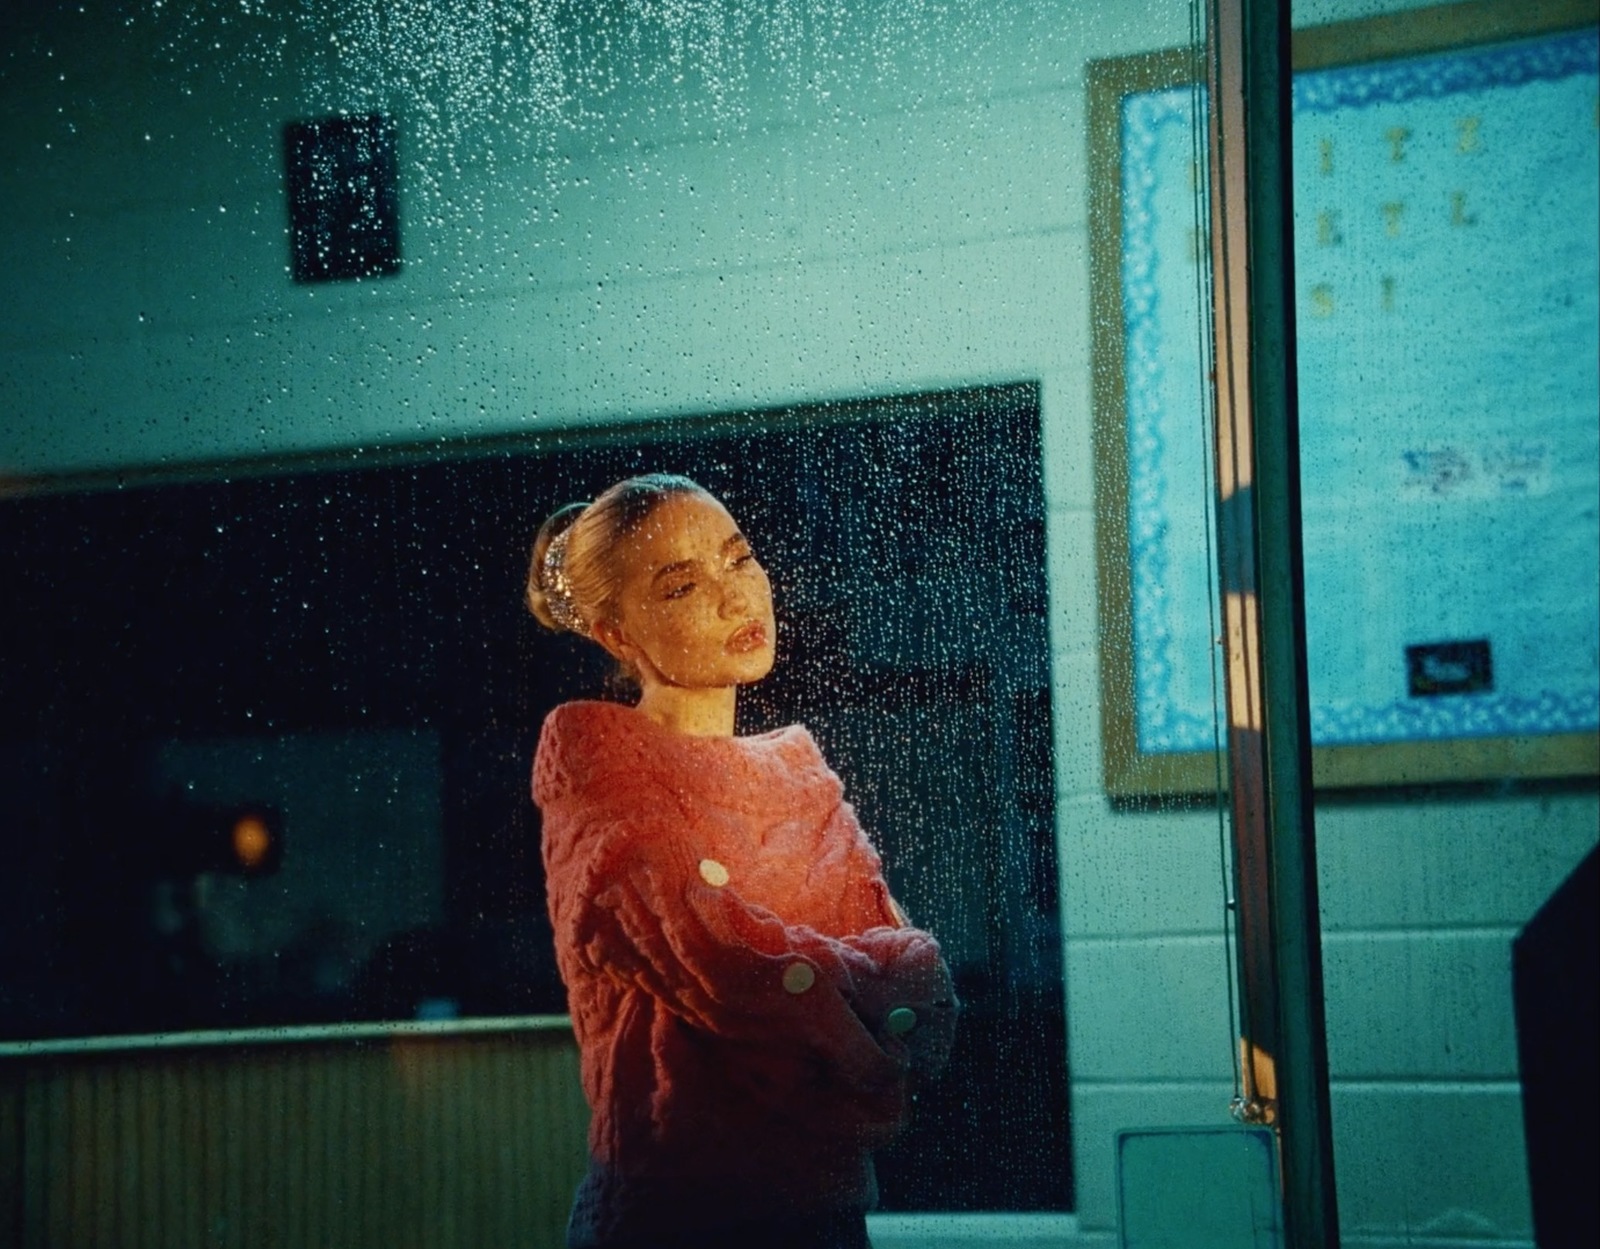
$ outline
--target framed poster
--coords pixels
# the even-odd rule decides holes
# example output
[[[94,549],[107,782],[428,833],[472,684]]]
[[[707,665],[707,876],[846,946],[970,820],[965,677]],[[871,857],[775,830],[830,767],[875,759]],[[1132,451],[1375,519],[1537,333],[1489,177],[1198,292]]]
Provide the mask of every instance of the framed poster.
[[[1600,770],[1600,253],[1600,39],[1593,2],[1514,4],[1496,0],[1296,32],[1293,96],[1296,296],[1308,658],[1315,779],[1323,787],[1593,774]],[[1090,76],[1097,512],[1106,787],[1114,794],[1200,790],[1216,785],[1220,693],[1208,391],[1210,294],[1204,269],[1203,67],[1189,50],[1094,63]]]

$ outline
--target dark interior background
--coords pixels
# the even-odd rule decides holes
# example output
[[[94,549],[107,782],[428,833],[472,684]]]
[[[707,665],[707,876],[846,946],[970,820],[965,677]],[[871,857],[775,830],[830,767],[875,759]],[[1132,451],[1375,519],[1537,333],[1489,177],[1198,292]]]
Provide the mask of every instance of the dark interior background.
[[[921,1095],[916,1128],[879,1162],[886,1209],[1071,1209],[1053,793],[1038,388],[1023,384],[565,436],[372,464],[293,466],[2,501],[0,721],[0,1039],[19,1039],[382,1019],[562,1013],[565,1004],[553,964],[528,771],[542,716],[561,700],[603,695],[611,678],[596,647],[539,630],[519,601],[531,535],[548,512],[634,471],[684,471],[724,499],[773,575],[780,626],[777,670],[740,700],[744,732],[803,719],[841,775],[913,920],[941,936],[967,1008],[950,1072]],[[241,802],[273,813],[280,833],[265,870],[247,873],[231,855],[228,829]]]

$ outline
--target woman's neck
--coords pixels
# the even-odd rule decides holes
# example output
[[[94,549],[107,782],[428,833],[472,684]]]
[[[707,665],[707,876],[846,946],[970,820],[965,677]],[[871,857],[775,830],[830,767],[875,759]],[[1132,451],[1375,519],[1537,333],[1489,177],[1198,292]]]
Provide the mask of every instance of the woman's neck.
[[[703,689],[692,689],[647,681],[637,708],[646,716],[670,731],[691,736],[733,736],[737,687],[732,686]]]

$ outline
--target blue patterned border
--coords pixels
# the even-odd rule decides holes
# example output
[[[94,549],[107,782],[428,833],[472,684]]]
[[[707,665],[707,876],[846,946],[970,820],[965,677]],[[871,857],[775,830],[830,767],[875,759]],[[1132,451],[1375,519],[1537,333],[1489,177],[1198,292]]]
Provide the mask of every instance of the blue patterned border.
[[[1152,158],[1164,130],[1191,131],[1195,107],[1203,107],[1203,94],[1181,89],[1127,97],[1122,113],[1123,209],[1122,283],[1125,326],[1129,534],[1137,743],[1142,752],[1165,752],[1214,748],[1217,738],[1215,719],[1177,706],[1170,694],[1175,641],[1167,624],[1164,588],[1168,582],[1165,446],[1160,425],[1160,381],[1164,370],[1158,251],[1155,238],[1157,184]]]
[[[1571,695],[1546,692],[1534,698],[1511,695],[1457,695],[1379,706],[1313,706],[1310,717],[1313,742],[1318,745],[1350,745],[1412,740],[1439,740],[1457,738],[1546,735],[1550,733],[1592,730],[1600,721],[1600,690]]]
[[[1423,98],[1442,98],[1449,95],[1565,78],[1576,73],[1600,73],[1600,33],[1587,31],[1567,35],[1537,39],[1476,52],[1464,52],[1392,62],[1384,62],[1296,75],[1291,86],[1294,113],[1323,113]]]

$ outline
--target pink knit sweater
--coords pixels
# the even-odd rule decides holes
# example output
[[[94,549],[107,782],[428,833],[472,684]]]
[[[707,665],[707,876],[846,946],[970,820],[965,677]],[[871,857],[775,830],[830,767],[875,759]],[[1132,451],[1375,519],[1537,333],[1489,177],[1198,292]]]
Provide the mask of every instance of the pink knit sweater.
[[[808,731],[798,726],[750,737],[708,738],[672,734],[630,707],[579,701],[557,708],[545,721],[534,767],[533,792],[543,816],[543,849],[557,953],[581,1052],[583,1082],[591,1109],[591,1171],[574,1214],[574,1229],[593,1236],[869,1204],[875,1196],[868,1151],[890,1140],[903,1122],[911,1073],[943,1064],[957,1009],[947,970],[933,937],[906,924],[884,883],[878,859]]]

